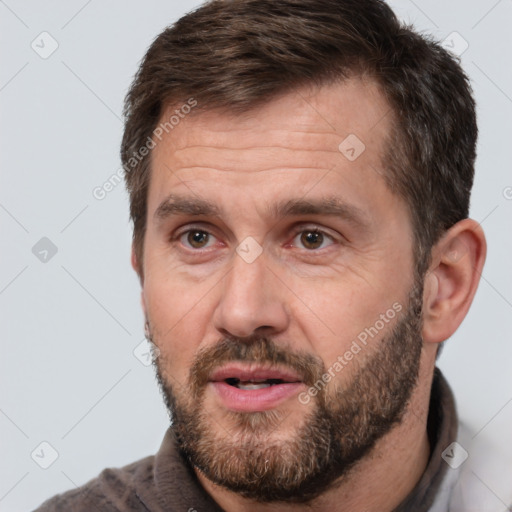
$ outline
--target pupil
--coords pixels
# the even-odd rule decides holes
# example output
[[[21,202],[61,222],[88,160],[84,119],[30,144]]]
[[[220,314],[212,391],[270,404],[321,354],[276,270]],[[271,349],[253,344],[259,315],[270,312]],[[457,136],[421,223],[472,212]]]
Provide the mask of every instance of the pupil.
[[[316,248],[320,246],[321,246],[323,240],[323,236],[321,233],[317,232],[304,232],[302,235],[302,241],[304,245],[305,246],[309,248]]]
[[[204,232],[200,231],[193,231],[195,232],[190,232],[188,236],[188,240],[191,246],[196,247],[202,247],[208,240],[208,234]]]

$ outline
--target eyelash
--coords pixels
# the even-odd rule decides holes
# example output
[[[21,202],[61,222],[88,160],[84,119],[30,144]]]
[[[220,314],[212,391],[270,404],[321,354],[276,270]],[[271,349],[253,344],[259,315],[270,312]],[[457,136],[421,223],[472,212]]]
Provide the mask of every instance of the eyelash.
[[[334,236],[316,226],[311,227],[307,226],[301,226],[293,230],[292,241],[299,235],[306,232],[318,233],[322,235],[332,242],[328,245],[334,245],[337,241]],[[200,232],[216,238],[214,234],[202,227],[193,227],[193,226],[176,234],[171,241],[180,241],[184,236],[189,234],[192,232]],[[196,249],[187,246],[181,242],[188,250],[198,253],[210,249],[210,246],[203,249]],[[310,253],[318,252],[326,248],[325,247],[318,249],[302,249]]]

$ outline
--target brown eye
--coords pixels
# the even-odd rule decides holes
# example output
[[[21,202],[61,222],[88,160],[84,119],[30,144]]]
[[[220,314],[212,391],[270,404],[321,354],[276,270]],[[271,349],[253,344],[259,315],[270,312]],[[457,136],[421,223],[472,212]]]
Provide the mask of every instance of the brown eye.
[[[300,240],[303,246],[308,249],[317,249],[322,246],[324,241],[324,237],[323,233],[316,231],[305,231],[301,233]]]
[[[205,248],[208,244],[210,237],[209,233],[199,230],[192,230],[186,233],[185,232],[187,244],[191,247],[196,249]]]

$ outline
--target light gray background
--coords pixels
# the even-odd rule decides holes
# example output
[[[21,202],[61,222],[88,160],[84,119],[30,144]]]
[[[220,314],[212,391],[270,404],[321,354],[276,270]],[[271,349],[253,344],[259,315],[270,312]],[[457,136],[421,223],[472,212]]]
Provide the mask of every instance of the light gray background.
[[[99,201],[91,192],[119,170],[118,150],[122,131],[121,104],[138,63],[151,41],[164,27],[201,2],[195,1],[72,1],[0,0],[0,38],[1,171],[0,204],[1,240],[0,290],[1,322],[0,397],[0,511],[31,510],[49,496],[86,482],[106,466],[120,466],[157,451],[168,422],[151,367],[142,365],[133,352],[143,339],[138,280],[129,265],[130,236],[127,196],[121,183]],[[512,0],[390,1],[399,16],[442,40],[455,31],[470,45],[460,58],[472,79],[477,100],[481,135],[471,214],[484,225],[489,244],[489,255],[475,303],[463,325],[448,343],[439,363],[454,390],[461,415],[478,436],[486,437],[499,451],[510,450],[512,425],[512,286],[511,257],[512,179],[511,168],[512,70]],[[41,47],[39,33],[47,30],[60,46],[45,60],[31,48],[32,40]],[[49,237],[59,252],[42,263],[31,250],[42,237]],[[497,497],[504,491],[491,474],[478,476]],[[51,462],[52,452],[42,441],[48,442],[60,455],[46,471],[38,465]],[[456,38],[456,50],[464,42]]]

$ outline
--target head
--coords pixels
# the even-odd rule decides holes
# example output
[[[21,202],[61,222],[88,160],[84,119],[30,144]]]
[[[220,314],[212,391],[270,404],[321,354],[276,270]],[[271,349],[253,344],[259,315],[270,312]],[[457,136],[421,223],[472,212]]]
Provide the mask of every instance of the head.
[[[132,263],[140,278],[149,336],[160,350],[157,373],[185,452],[199,469],[212,481],[256,500],[307,500],[339,480],[403,419],[423,364],[432,369],[438,346],[459,326],[471,303],[485,255],[484,235],[468,217],[477,132],[474,105],[468,80],[457,62],[441,46],[400,24],[386,3],[376,0],[237,0],[208,2],[160,34],[148,50],[125,101],[126,126],[121,150],[134,226]]]

